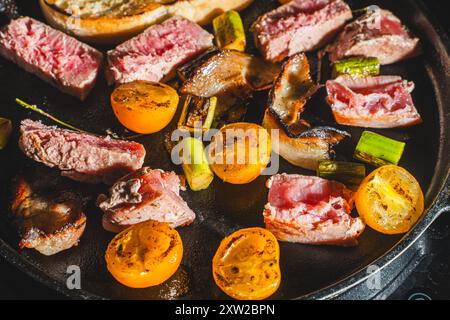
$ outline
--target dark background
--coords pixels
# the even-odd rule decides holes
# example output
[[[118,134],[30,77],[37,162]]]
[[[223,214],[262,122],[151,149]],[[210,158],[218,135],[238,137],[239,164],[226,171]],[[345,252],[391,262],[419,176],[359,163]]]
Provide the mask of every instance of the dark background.
[[[385,298],[396,299],[407,299],[417,297],[421,298],[442,299],[450,299],[450,213],[444,213],[431,227],[422,237],[419,242],[423,249],[421,253],[405,271],[404,275],[395,280],[387,290]],[[35,282],[28,276],[19,271],[2,258],[0,258],[0,299],[55,299],[62,298],[52,291]],[[448,16],[449,8],[449,4],[447,0],[427,0],[426,3],[429,7],[431,12],[447,32],[450,35],[450,20]]]

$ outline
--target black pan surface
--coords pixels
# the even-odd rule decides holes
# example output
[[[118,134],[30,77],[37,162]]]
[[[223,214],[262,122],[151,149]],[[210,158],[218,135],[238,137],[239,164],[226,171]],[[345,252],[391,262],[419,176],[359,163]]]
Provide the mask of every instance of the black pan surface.
[[[147,289],[130,289],[119,284],[107,272],[104,260],[104,252],[113,235],[101,228],[101,212],[93,204],[96,195],[107,190],[102,186],[73,185],[90,199],[87,210],[88,226],[79,246],[51,257],[45,257],[32,250],[17,251],[18,237],[7,221],[11,179],[20,172],[58,181],[57,174],[25,158],[17,147],[18,125],[22,119],[28,118],[46,120],[17,107],[13,101],[17,97],[40,106],[52,114],[80,128],[100,134],[109,129],[119,133],[125,133],[110,108],[109,97],[112,90],[102,77],[84,104],[62,93],[4,59],[0,59],[0,116],[13,119],[15,130],[8,147],[0,153],[0,253],[12,263],[39,281],[72,298],[175,299],[224,299],[228,298],[214,285],[211,270],[211,260],[222,238],[238,229],[253,226],[263,226],[262,212],[266,199],[265,176],[248,185],[240,186],[225,184],[216,179],[210,189],[199,192],[184,192],[183,196],[199,216],[191,226],[179,229],[184,245],[185,254],[180,270],[163,285]],[[382,73],[400,75],[416,83],[413,99],[425,123],[409,129],[389,130],[374,130],[386,135],[408,143],[401,164],[416,176],[426,194],[427,212],[410,233],[402,236],[386,236],[367,228],[356,247],[348,248],[281,243],[282,286],[272,298],[277,299],[339,297],[342,291],[365,280],[367,267],[374,264],[381,268],[385,267],[410,246],[441,212],[449,209],[449,190],[448,186],[450,105],[449,86],[450,63],[448,53],[448,39],[429,19],[420,1],[348,1],[354,10],[374,3],[395,12],[411,30],[420,37],[424,45],[424,55],[382,69]],[[166,131],[135,139],[146,146],[147,154],[145,165],[156,168],[180,171],[171,162],[163,142]],[[262,13],[276,7],[278,2],[271,0],[256,0],[253,5],[242,13],[246,28]],[[358,128],[342,127],[353,135],[336,149],[338,159],[349,160],[362,131]],[[319,116],[323,121],[332,123],[332,117],[322,92],[307,105],[313,116]],[[261,121],[267,94],[258,94],[251,105],[246,120],[256,122]],[[81,290],[67,290],[68,267],[74,265],[81,267]],[[21,15],[28,15],[43,20],[36,1],[17,1]],[[281,161],[280,172],[314,174]],[[313,71],[316,61],[315,54],[310,54]],[[251,45],[248,51],[255,52]]]

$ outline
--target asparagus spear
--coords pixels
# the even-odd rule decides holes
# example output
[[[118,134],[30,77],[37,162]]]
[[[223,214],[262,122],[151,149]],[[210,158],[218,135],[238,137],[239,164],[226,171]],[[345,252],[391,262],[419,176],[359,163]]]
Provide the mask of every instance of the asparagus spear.
[[[217,45],[221,49],[230,49],[240,51],[245,51],[246,43],[246,38],[244,29],[242,21],[240,16],[238,12],[232,10],[222,14],[213,20],[213,27]]]
[[[380,72],[380,64],[377,58],[349,58],[342,60],[336,61],[333,66],[333,77],[337,77],[342,75],[363,76],[361,77],[372,76],[377,76]]]
[[[200,140],[190,137],[183,139],[180,143],[182,144],[181,149],[183,153],[182,156],[182,167],[184,171],[187,181],[190,187],[193,191],[197,191],[205,189],[210,185],[213,180],[214,175],[209,166],[205,152],[203,144]]]
[[[364,131],[359,141],[354,154],[354,158],[373,165],[376,166],[381,166],[389,164],[397,165],[401,158],[406,144],[402,142],[368,131]]]
[[[361,182],[364,178],[366,174],[365,166],[363,164],[350,162],[336,161],[328,160],[320,161],[317,170],[317,175],[323,178],[338,181],[350,187],[357,187]]]

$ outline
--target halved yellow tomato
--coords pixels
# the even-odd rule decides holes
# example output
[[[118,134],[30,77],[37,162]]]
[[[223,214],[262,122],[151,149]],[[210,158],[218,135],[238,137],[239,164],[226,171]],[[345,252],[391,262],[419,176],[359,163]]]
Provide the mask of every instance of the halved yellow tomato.
[[[111,96],[111,104],[114,112],[119,121],[128,129],[137,133],[148,134],[160,131],[169,124],[176,112],[179,101],[179,96],[175,89],[165,84],[145,81],[135,81],[118,86],[113,92]]]
[[[424,210],[424,197],[418,181],[405,169],[394,165],[386,165],[375,170],[363,180],[356,194],[355,201],[356,207],[360,216],[364,219],[368,226],[384,234],[397,234],[404,233],[410,230],[420,217]]]
[[[232,123],[221,128],[219,133],[214,136],[212,141],[208,148],[209,161],[215,174],[224,181],[233,184],[244,184],[249,183],[257,178],[267,166],[270,160],[271,152],[271,143],[270,136],[266,129],[256,124],[240,122],[242,123]]]
[[[126,286],[134,288],[143,288],[158,285],[169,279],[178,269],[182,259],[183,253],[183,247],[181,238],[176,230],[168,226],[168,224],[149,220],[146,222],[132,226],[115,236],[108,246],[105,257],[108,269],[115,279]]]
[[[213,259],[213,276],[215,281],[219,288],[232,298],[244,300],[259,300],[267,298],[278,290],[281,280],[281,275],[279,263],[279,258],[280,252],[278,242],[274,235],[270,231],[260,228],[249,228],[240,230],[226,237],[221,243]]]

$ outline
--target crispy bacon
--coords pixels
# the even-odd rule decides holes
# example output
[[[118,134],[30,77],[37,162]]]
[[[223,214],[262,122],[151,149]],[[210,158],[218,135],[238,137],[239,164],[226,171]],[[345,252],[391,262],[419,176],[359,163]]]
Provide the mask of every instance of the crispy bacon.
[[[308,244],[324,244],[355,245],[357,237],[363,232],[365,225],[360,218],[352,218],[350,214],[352,206],[352,192],[340,183],[310,176],[280,174],[270,178],[266,184],[269,189],[268,202],[265,207],[264,216],[266,226],[279,240],[284,241]]]
[[[411,126],[421,122],[421,118],[415,107],[410,93],[414,87],[413,82],[404,81],[401,77],[393,76],[382,76],[362,78],[353,78],[345,76],[336,79],[327,81],[326,86],[328,94],[327,100],[331,107],[334,115],[337,122],[345,125],[375,128],[389,128]]]

